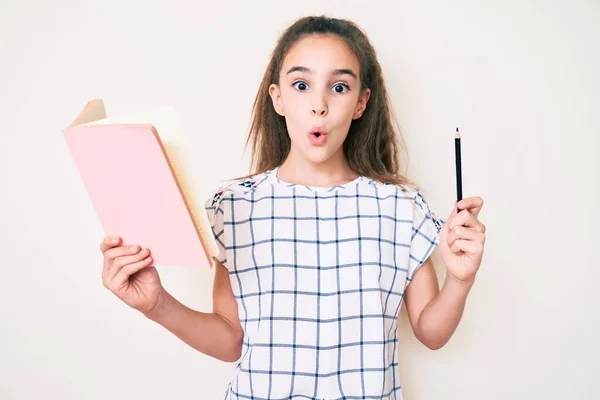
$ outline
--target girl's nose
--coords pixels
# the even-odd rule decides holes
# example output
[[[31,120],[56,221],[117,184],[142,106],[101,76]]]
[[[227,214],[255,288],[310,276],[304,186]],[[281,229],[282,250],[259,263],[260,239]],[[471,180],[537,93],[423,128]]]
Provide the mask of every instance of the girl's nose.
[[[312,115],[322,117],[326,115],[328,110],[327,103],[326,95],[322,93],[316,91],[312,93],[311,103],[311,107]]]
[[[313,105],[312,109],[312,113],[313,115],[322,116],[326,115],[327,111],[327,107],[325,103],[322,101]]]

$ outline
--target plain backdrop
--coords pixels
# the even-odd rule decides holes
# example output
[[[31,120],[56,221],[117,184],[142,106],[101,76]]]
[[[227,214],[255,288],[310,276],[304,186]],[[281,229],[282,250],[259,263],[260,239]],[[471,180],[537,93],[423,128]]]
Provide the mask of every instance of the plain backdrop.
[[[456,126],[462,130],[464,195],[484,197],[485,205],[480,218],[489,227],[484,261],[456,336],[441,351],[429,351],[415,340],[403,309],[401,314],[400,347],[401,377],[406,400],[523,399],[599,399],[600,328],[597,193],[597,155],[600,100],[600,2],[589,1],[299,1],[77,1],[0,0],[0,399],[220,399],[236,366],[204,356],[118,300],[102,286],[99,244],[104,235],[60,132],[91,98],[103,98],[110,117],[161,106],[174,106],[208,192],[227,179],[247,173],[249,154],[244,148],[253,98],[278,36],[294,19],[312,13],[353,19],[366,31],[376,48],[409,152],[407,174],[421,185],[437,213],[444,218],[450,213],[455,196],[453,139]],[[211,311],[212,272],[175,268],[159,271],[167,289],[189,307]]]

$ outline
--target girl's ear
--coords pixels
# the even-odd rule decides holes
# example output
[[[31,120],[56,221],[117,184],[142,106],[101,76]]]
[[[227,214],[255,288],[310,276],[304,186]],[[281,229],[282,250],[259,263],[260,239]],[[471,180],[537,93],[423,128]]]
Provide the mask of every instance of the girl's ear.
[[[369,100],[371,92],[369,88],[366,88],[361,94],[358,101],[357,107],[353,115],[353,119],[359,119],[363,114],[366,108],[368,100]]]
[[[279,86],[275,84],[271,84],[269,87],[269,94],[271,98],[275,111],[281,116],[284,116],[283,104],[282,103],[281,94]]]

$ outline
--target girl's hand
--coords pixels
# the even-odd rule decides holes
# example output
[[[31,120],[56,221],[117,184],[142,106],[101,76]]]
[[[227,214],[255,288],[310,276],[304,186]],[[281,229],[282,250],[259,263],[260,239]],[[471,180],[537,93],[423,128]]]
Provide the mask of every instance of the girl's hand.
[[[452,277],[461,282],[472,283],[480,266],[484,249],[486,226],[477,219],[483,205],[483,200],[479,197],[470,197],[462,200],[456,204],[453,211],[441,230],[440,237],[440,252],[447,269],[448,274]],[[462,210],[457,214],[457,207]]]
[[[156,267],[151,266],[152,258],[148,249],[142,249],[138,246],[119,246],[121,239],[117,237],[106,237],[102,242],[100,248],[104,256],[104,262],[102,274],[103,285],[129,306],[143,313],[147,313],[156,307],[160,294],[163,289]]]

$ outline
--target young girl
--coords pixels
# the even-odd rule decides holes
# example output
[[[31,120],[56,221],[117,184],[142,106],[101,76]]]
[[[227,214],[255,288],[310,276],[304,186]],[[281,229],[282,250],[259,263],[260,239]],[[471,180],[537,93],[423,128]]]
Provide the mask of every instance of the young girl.
[[[249,140],[253,141],[254,173],[224,186],[205,204],[221,253],[216,257],[212,314],[189,309],[166,292],[152,263],[151,249],[125,248],[118,237],[107,237],[100,246],[104,256],[103,282],[114,294],[200,352],[227,362],[237,361],[236,373],[226,389],[225,399],[402,399],[398,375],[396,324],[402,300],[406,303],[409,320],[416,336],[427,348],[440,349],[450,338],[460,321],[467,296],[481,263],[486,227],[477,219],[483,201],[476,197],[460,200],[445,223],[434,216],[421,191],[398,173],[397,136],[380,67],[371,44],[358,27],[350,21],[320,17],[298,19],[280,38],[258,92]],[[441,291],[429,256],[438,243],[447,273]]]

